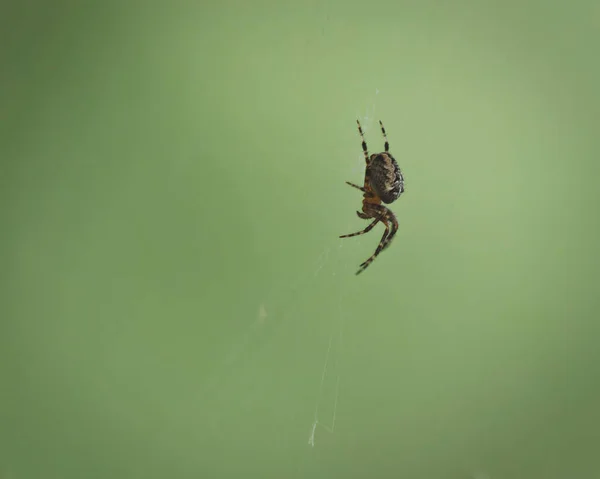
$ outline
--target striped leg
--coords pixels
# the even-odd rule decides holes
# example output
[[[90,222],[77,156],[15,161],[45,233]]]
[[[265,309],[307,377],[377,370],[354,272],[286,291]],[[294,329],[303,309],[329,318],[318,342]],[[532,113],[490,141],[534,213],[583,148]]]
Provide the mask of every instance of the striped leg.
[[[346,181],[346,185],[347,184],[355,188],[361,190],[359,191],[365,192],[365,188],[353,183]]]
[[[389,235],[386,239],[386,241],[384,245],[383,246],[382,251],[386,249],[391,243],[394,237],[398,230],[399,226],[397,219],[390,211],[389,214],[387,218],[390,222],[391,224],[391,231]]]
[[[397,219],[391,210],[386,207],[382,205],[376,205],[378,206],[373,206],[379,214],[379,218],[386,226],[386,231],[389,226],[390,230],[383,236],[374,254],[376,256],[382,251],[388,247],[397,232],[399,226]]]
[[[359,269],[356,273],[356,276],[362,272],[372,263],[382,250],[387,242],[387,238],[390,230],[389,223],[385,220],[381,220],[385,225],[386,229],[374,254],[361,264]]]
[[[384,138],[385,142],[385,152],[389,152],[389,145],[385,129],[381,121],[381,120],[379,121]]]
[[[367,166],[369,162],[369,156],[367,148],[367,144],[366,144],[361,126],[359,121],[357,118],[357,123],[359,132],[362,142],[362,148]]]
[[[369,225],[363,230],[355,233],[340,236],[339,238],[346,238],[361,235],[366,233],[370,231],[380,220],[381,219],[377,218]]]
[[[370,163],[370,158],[368,153],[367,146],[365,141],[363,132],[359,121],[357,120],[358,129],[362,142],[362,146],[363,152],[365,159],[366,164],[364,184],[365,189],[370,187],[370,171],[369,167]]]

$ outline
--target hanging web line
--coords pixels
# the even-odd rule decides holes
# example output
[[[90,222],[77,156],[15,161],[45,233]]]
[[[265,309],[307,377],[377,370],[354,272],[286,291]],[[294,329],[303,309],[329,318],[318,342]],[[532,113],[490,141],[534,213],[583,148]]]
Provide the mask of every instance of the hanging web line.
[[[336,329],[335,324],[332,325],[320,381],[316,403],[313,422],[311,426],[308,443],[311,447],[315,447],[315,437],[318,426],[332,435],[335,430],[339,392],[340,379],[339,366],[342,349],[343,337],[344,316],[342,310],[342,296],[340,292],[339,298],[338,313],[339,326],[338,347],[334,349],[335,353],[332,353],[332,346]],[[319,410],[323,402],[323,391],[326,379],[328,375],[335,376],[335,392],[333,405],[333,409],[331,415],[331,423],[320,421]],[[371,107],[367,106],[365,109],[364,115],[357,112],[356,117],[360,120],[365,132],[369,130],[375,121],[375,114],[377,99],[380,92],[376,87],[372,98]],[[362,154],[357,154],[357,162],[352,170],[358,172],[364,170],[364,158]],[[335,371],[332,375],[330,368],[332,357],[335,357]],[[316,277],[320,272],[320,268],[314,272]],[[343,242],[340,242],[339,247],[342,248]],[[339,265],[339,255],[338,257],[338,267]]]
[[[322,402],[323,390],[326,377],[327,379],[329,366],[332,359],[332,345],[334,341],[335,328],[332,324],[327,350],[325,357],[324,365],[322,370],[320,383],[315,407],[314,420],[312,425],[308,443],[311,447],[315,447],[315,437],[317,426],[319,426],[328,432],[334,434],[339,395],[340,375],[338,370],[343,341],[343,330],[344,318],[342,312],[342,299],[340,294],[338,309],[339,327],[337,352],[335,362],[335,393],[331,421],[330,425],[319,420],[319,408]]]

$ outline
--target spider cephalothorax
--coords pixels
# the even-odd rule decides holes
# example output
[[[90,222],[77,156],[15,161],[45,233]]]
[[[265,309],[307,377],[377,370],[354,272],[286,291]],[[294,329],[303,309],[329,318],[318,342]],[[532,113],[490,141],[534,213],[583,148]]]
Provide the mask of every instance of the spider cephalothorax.
[[[362,143],[362,147],[366,163],[364,186],[360,186],[350,182],[346,183],[364,192],[362,212],[357,211],[357,215],[362,219],[371,219],[375,220],[360,232],[339,236],[345,238],[364,234],[370,231],[379,221],[385,225],[385,231],[374,254],[361,264],[356,274],[363,272],[379,254],[383,250],[389,246],[398,229],[398,222],[393,212],[381,203],[391,204],[404,192],[404,179],[400,169],[395,159],[389,152],[389,145],[384,127],[380,120],[381,129],[385,142],[385,152],[369,155],[361,126],[357,119],[358,128]]]

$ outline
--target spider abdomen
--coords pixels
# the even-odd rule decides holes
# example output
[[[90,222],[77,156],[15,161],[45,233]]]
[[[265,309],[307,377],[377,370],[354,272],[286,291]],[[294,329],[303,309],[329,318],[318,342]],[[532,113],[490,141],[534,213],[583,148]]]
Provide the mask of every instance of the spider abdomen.
[[[390,153],[381,153],[372,155],[368,167],[371,187],[384,203],[389,204],[396,200],[404,192],[404,178],[396,161]]]

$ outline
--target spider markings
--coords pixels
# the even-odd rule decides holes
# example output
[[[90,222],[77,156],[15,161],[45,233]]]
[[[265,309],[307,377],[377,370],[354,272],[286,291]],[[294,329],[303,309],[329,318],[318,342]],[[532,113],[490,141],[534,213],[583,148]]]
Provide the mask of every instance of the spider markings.
[[[389,145],[385,129],[381,121],[379,121],[385,142],[385,152],[369,155],[361,126],[357,119],[358,130],[362,141],[362,148],[366,164],[364,183],[362,187],[349,181],[345,183],[363,192],[363,201],[362,212],[357,211],[358,217],[362,219],[375,219],[363,230],[355,233],[339,236],[345,238],[361,235],[369,232],[379,221],[385,225],[385,231],[374,254],[361,264],[359,270],[355,273],[358,275],[368,267],[380,253],[390,245],[398,229],[398,221],[393,212],[381,203],[391,204],[404,192],[404,178],[396,161],[389,152]]]

